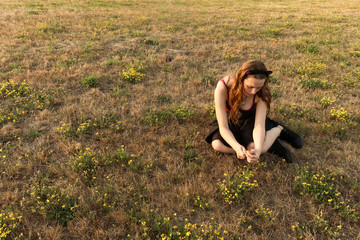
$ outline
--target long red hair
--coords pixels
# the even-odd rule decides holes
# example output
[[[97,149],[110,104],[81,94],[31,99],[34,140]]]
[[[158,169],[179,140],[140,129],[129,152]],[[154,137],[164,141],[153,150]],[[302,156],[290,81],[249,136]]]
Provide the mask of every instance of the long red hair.
[[[249,76],[249,72],[264,72],[264,73],[268,71],[264,63],[260,61],[256,60],[249,60],[242,65],[234,77],[233,75],[232,77],[235,81],[230,90],[228,103],[231,107],[229,118],[232,122],[237,123],[238,121],[238,113],[240,109],[244,92],[244,80]],[[266,79],[263,87],[255,94],[260,98],[266,103],[268,112],[270,110],[271,96],[270,90],[268,86],[269,78],[269,74],[250,74],[258,79]]]

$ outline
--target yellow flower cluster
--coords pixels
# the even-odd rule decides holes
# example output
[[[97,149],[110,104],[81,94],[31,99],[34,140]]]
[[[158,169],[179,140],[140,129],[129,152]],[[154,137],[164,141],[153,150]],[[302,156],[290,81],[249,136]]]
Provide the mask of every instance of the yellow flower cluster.
[[[121,74],[123,80],[127,81],[131,83],[138,83],[142,81],[145,75],[146,74],[144,74],[140,72],[136,69],[134,67],[130,67],[130,68],[126,70],[124,68]]]
[[[345,109],[341,107],[340,109],[332,108],[331,111],[331,116],[332,118],[337,120],[344,121],[348,120],[350,117],[350,113]]]
[[[179,222],[174,213],[175,219],[171,222],[170,217],[166,217],[159,221],[158,220],[154,223],[141,220],[140,222],[143,232],[142,237],[149,237],[154,239],[171,240],[171,239],[186,240],[194,239],[199,240],[214,239],[221,240],[228,239],[229,235],[229,232],[225,230],[221,230],[218,226],[208,225],[193,223],[188,222],[188,219],[185,219],[185,222]],[[157,229],[162,229],[162,231],[157,232]],[[175,224],[172,223],[175,222]]]
[[[273,216],[273,212],[268,208],[261,207],[257,209],[256,208],[255,212],[259,218],[260,218],[265,221],[268,221],[271,226],[274,220]]]
[[[114,119],[108,119],[103,116],[100,120],[96,120],[98,119],[92,120],[90,119],[83,122],[78,123],[74,124],[70,123],[65,123],[61,124],[61,126],[57,128],[57,133],[66,137],[69,137],[74,136],[79,137],[79,136],[90,132],[90,130],[95,129],[110,128],[115,132],[119,132],[123,130],[123,126],[124,122],[122,121],[117,121]],[[97,131],[96,136],[100,135]]]
[[[193,205],[196,207],[198,207],[202,209],[207,210],[211,208],[212,208],[212,207],[208,201],[207,201],[203,198],[199,196],[195,196],[193,199]]]
[[[226,178],[220,185],[220,190],[222,194],[224,197],[226,203],[231,204],[239,202],[242,198],[245,193],[252,190],[253,188],[258,187],[258,184],[256,180],[251,180],[254,176],[253,172],[250,170],[244,170],[236,173],[232,178],[232,179],[226,174],[224,174]]]
[[[0,213],[0,239],[16,239],[15,232],[17,228],[20,224],[21,222],[22,216],[15,217],[13,213],[8,214],[4,213]],[[22,233],[18,235],[18,236],[22,236]]]
[[[65,124],[67,123],[63,123],[60,127],[57,128],[57,132],[62,135],[66,136],[70,136],[72,132],[72,125],[71,123]]]
[[[233,61],[232,60],[236,59],[236,56],[232,53],[225,53],[224,56],[225,59],[229,61]]]
[[[325,96],[321,98],[320,97],[320,101],[319,99],[321,105],[324,107],[326,107],[332,105],[335,101],[336,100],[332,100],[331,97],[325,97]]]
[[[25,95],[29,93],[31,91],[30,84],[25,81],[18,83],[11,79],[9,81],[1,86],[0,91],[1,97],[6,98],[20,97]]]
[[[17,118],[18,118],[20,114],[21,116],[25,115],[25,112],[23,111],[17,114],[11,113],[13,112],[8,113],[4,112],[0,112],[0,124],[4,124],[9,122],[13,122],[15,123]]]
[[[308,78],[317,76],[321,74],[326,70],[327,66],[327,65],[316,60],[315,60],[311,62],[307,62],[303,64],[297,69],[297,73],[302,75]]]
[[[0,88],[0,98],[5,99],[5,103],[3,108],[0,113],[0,124],[4,124],[8,122],[16,122],[23,118],[28,113],[35,109],[39,109],[41,110],[52,103],[52,97],[48,94],[41,91],[36,92],[31,88],[29,83],[25,81],[18,83],[13,80],[9,80],[7,83],[3,84]]]
[[[179,106],[173,105],[175,106],[166,106],[162,109],[158,110],[151,110],[145,114],[144,120],[146,124],[153,125],[159,125],[163,124],[163,123],[174,119],[181,123],[193,115],[194,115],[194,111],[193,110],[191,105],[191,107],[187,106]]]
[[[93,180],[96,171],[99,166],[99,162],[89,148],[86,148],[85,151],[81,151],[77,154],[75,156],[69,163],[69,164],[75,172],[77,172],[85,177],[86,179]]]
[[[214,118],[215,118],[216,114],[215,109],[215,105],[212,105],[206,108],[206,109],[210,116]]]
[[[339,196],[340,194],[336,189],[334,183],[334,175],[332,174],[321,171],[320,173],[316,173],[311,170],[307,168],[306,168],[299,170],[300,175],[295,177],[295,185],[298,190],[300,190],[300,194],[302,195],[306,193],[310,193],[314,195],[317,200],[332,203],[333,199]]]
[[[85,121],[87,122],[80,123],[80,124],[76,131],[77,134],[81,134],[85,132],[91,128],[91,125],[92,121],[90,120]],[[96,126],[96,124],[93,125]]]

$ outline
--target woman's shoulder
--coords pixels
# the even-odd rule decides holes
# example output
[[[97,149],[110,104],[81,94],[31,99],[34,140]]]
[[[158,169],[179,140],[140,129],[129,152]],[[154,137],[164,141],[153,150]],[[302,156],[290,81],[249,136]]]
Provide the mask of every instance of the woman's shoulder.
[[[258,106],[259,104],[263,104],[266,105],[266,104],[263,99],[256,95],[255,94],[254,103],[254,104]]]
[[[255,95],[255,98],[254,101],[256,105],[258,102],[263,101],[258,95]]]
[[[233,82],[234,81],[232,76],[230,75],[224,77],[219,81],[221,81],[229,88],[232,86]]]

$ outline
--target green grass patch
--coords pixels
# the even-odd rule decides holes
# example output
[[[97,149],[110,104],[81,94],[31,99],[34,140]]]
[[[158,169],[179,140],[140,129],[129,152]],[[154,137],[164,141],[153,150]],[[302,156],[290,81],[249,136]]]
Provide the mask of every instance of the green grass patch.
[[[336,182],[337,176],[333,173],[326,171],[321,170],[317,171],[309,168],[308,166],[303,168],[297,168],[297,172],[298,174],[295,178],[295,188],[300,195],[308,194],[314,197],[316,202],[332,206],[338,212],[339,216],[351,221],[356,222],[360,221],[360,205],[357,203],[352,203],[348,200],[343,198],[341,193],[339,190],[339,186]]]
[[[330,82],[326,80],[321,80],[317,78],[311,78],[306,76],[302,76],[300,80],[300,83],[303,87],[315,90],[316,89],[331,89],[336,87],[336,85],[335,84]]]
[[[94,76],[87,76],[89,77],[85,77],[81,79],[81,82],[84,86],[89,87],[95,87],[99,85],[99,81],[98,77]]]
[[[30,189],[30,196],[26,204],[29,204],[34,212],[46,216],[49,220],[53,220],[62,225],[65,226],[75,217],[75,212],[78,207],[77,202],[78,200],[74,196],[51,185],[49,174],[43,173],[38,171],[34,177],[32,185]]]
[[[173,120],[175,120],[181,123],[185,121],[196,113],[194,111],[191,107],[187,106],[182,106],[172,105],[170,106],[166,106],[159,110],[149,110],[144,113],[143,122],[149,125],[162,125]]]

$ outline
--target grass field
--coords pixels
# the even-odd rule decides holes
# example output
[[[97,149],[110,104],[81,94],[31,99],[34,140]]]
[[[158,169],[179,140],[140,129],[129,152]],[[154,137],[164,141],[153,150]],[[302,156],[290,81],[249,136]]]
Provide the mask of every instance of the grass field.
[[[0,5],[0,220],[0,239],[360,239],[360,148],[360,28],[359,0],[321,0],[267,0],[223,0],[77,0],[67,1],[1,0]],[[274,155],[263,154],[259,163],[250,165],[234,156],[215,153],[204,140],[214,118],[213,90],[219,78],[233,73],[248,59],[261,59],[273,73],[270,86],[273,97],[269,116],[299,132],[304,137],[305,147],[293,151],[295,163],[287,164]]]

